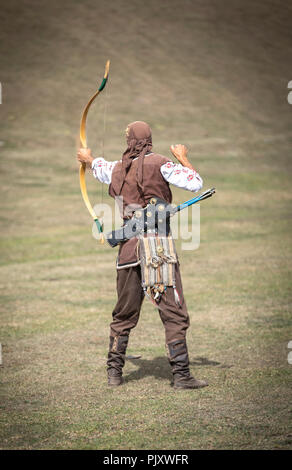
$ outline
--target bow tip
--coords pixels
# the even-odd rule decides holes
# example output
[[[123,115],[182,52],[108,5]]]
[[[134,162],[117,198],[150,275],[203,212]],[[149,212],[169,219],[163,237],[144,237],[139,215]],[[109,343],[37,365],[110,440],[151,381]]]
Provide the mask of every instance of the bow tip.
[[[104,78],[108,78],[107,77],[109,73],[110,64],[110,60],[107,60],[105,68],[105,73]]]

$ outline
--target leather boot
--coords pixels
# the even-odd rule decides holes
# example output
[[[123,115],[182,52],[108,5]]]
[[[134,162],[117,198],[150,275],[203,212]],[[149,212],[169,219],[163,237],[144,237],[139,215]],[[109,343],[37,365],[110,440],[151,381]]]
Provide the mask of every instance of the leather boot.
[[[195,389],[202,388],[208,385],[208,382],[202,380],[198,380],[191,376],[189,368],[189,360],[187,346],[185,338],[184,340],[178,340],[168,344],[167,343],[168,357],[172,369],[173,377],[173,385],[175,389]]]
[[[107,364],[108,381],[108,385],[113,386],[118,386],[123,383],[122,370],[125,362],[125,358],[126,350],[128,343],[128,336],[117,336],[115,337],[110,337],[109,350]]]

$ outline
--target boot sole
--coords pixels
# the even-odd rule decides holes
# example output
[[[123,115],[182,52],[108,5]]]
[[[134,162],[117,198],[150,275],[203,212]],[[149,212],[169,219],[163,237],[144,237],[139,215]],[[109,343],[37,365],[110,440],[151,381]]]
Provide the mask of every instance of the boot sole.
[[[205,384],[194,386],[176,385],[173,385],[173,388],[176,390],[189,390],[200,389],[208,386],[209,384],[207,383]]]
[[[124,384],[124,380],[122,378],[122,380],[118,382],[119,381],[115,382],[112,382],[108,381],[108,386],[113,387],[115,387],[120,386]]]

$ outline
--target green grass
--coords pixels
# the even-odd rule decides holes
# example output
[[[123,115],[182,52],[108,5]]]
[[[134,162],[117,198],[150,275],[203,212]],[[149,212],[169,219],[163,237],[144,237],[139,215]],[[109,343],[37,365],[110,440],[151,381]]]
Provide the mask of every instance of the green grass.
[[[1,260],[0,272],[2,365],[0,369],[1,380],[0,447],[4,449],[292,449],[291,406],[292,366],[288,364],[288,342],[292,339],[291,302],[291,110],[286,99],[291,49],[290,6],[283,2],[227,1],[224,9],[215,1],[119,2],[51,2],[35,9],[33,0],[21,6],[13,0],[0,10],[5,19],[1,33],[3,103],[1,107]],[[124,387],[109,389],[106,380],[106,359],[111,312],[115,303],[115,251],[96,242],[91,235],[92,223],[80,196],[75,146],[81,110],[103,73],[106,58],[113,60],[108,88],[92,108],[88,119],[88,142],[96,155],[102,153],[103,109],[107,102],[105,157],[118,160],[124,148],[124,130],[128,122],[139,119],[150,121],[156,151],[169,156],[169,145],[178,141],[190,145],[190,159],[203,176],[205,188],[216,186],[216,196],[201,204],[201,244],[194,253],[181,250],[181,240],[177,241],[185,294],[191,320],[188,338],[192,374],[209,381],[209,387],[195,391],[174,391],[165,352],[163,328],[157,311],[145,300],[138,325],[131,335],[128,354],[142,354],[142,359],[126,361]],[[92,202],[109,202],[107,191],[87,176],[88,186]],[[177,203],[190,198],[190,194],[174,189],[174,199]]]

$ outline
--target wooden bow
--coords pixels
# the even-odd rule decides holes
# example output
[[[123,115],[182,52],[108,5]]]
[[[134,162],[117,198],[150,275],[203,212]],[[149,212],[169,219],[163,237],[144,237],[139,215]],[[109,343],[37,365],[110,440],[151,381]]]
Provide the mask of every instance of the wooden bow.
[[[96,98],[99,94],[105,87],[107,82],[109,73],[110,61],[108,60],[105,67],[105,71],[103,79],[101,84],[97,90],[92,97],[91,97],[83,111],[81,120],[80,125],[80,143],[83,148],[87,148],[86,129],[86,121],[88,112],[91,105]],[[100,222],[94,211],[89,199],[87,191],[85,174],[86,168],[86,164],[81,162],[79,172],[80,187],[83,199],[86,206],[89,212],[96,224],[100,237],[101,243],[104,243],[103,226]]]

